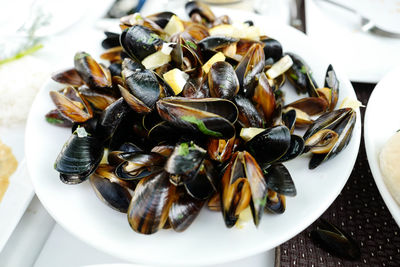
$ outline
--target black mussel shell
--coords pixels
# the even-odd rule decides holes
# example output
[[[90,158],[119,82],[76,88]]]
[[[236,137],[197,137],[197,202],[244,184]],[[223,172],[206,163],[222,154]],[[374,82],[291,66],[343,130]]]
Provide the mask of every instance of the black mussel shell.
[[[253,104],[249,99],[241,95],[237,95],[234,99],[234,103],[235,103],[238,109],[239,113],[238,117],[238,121],[242,127],[246,128],[250,127],[263,128],[265,124],[265,122],[263,118]]]
[[[185,182],[195,179],[198,172],[206,155],[206,150],[200,147],[193,143],[184,142],[176,145],[174,151],[168,159],[164,167],[165,171],[172,175],[177,175],[181,176],[185,178]]]
[[[228,139],[234,136],[235,132],[235,129],[233,125],[237,120],[238,112],[236,106],[230,101],[224,99],[214,98],[192,99],[177,97],[169,97],[161,99],[157,103],[157,109],[161,117],[177,127],[186,129],[195,132],[201,133],[205,135],[224,139]]]
[[[261,39],[261,41],[264,45],[263,49],[264,51],[265,56],[265,60],[267,60],[271,58],[273,59],[273,62],[278,61],[282,56],[282,46],[279,41],[276,40],[271,38],[265,38]]]
[[[91,185],[97,196],[101,201],[109,206],[114,209],[123,213],[126,213],[127,211],[132,197],[127,188],[124,187],[117,183],[115,183],[108,179],[104,178],[98,176],[94,174],[90,176],[90,181]]]
[[[213,64],[210,69],[208,75],[208,83],[210,91],[211,97],[214,97],[227,99],[231,99],[238,93],[239,89],[239,82],[235,72],[232,66],[228,63],[224,61],[220,61]]]
[[[127,213],[128,217],[128,221],[132,229],[136,232],[144,234],[152,234],[163,228],[168,218],[168,214],[175,197],[176,192],[176,187],[169,182],[168,176],[164,171],[154,176],[145,178],[140,181],[135,190]]]
[[[133,152],[127,152],[121,155],[125,161],[116,167],[115,173],[119,179],[126,180],[134,180],[138,181],[146,177],[153,176],[161,171],[164,165],[165,161],[165,157],[157,153]]]
[[[360,259],[361,254],[360,249],[358,244],[350,235],[346,233],[341,229],[334,225],[321,218],[317,226],[317,229],[312,231],[311,234],[313,241],[320,245],[324,249],[328,252],[340,257],[351,260],[356,260]]]
[[[223,36],[210,36],[201,40],[198,44],[203,50],[209,50],[207,49],[213,50],[217,49],[222,48],[231,44],[235,43],[239,41],[239,39],[231,37]]]
[[[209,22],[213,23],[216,18],[215,16],[209,7],[205,4],[198,1],[190,1],[185,4],[185,10],[189,17],[193,17],[192,16],[197,14],[198,15],[203,19],[208,22]]]
[[[103,33],[107,36],[106,37],[102,42],[102,47],[105,49],[107,49],[115,47],[120,46],[120,40],[119,42],[120,36],[120,34],[112,32],[105,32]]]
[[[267,126],[271,125],[273,120],[273,116],[276,109],[276,103],[274,94],[273,90],[270,86],[266,77],[265,73],[261,73],[258,79],[258,83],[254,90],[253,97],[252,95],[252,100],[258,111],[263,113],[265,122]]]
[[[296,119],[296,110],[292,109],[291,109],[286,112],[283,112],[282,115],[282,120],[284,124],[285,125],[287,126],[291,133],[293,133],[295,127]]]
[[[217,190],[216,179],[217,181],[218,174],[213,165],[209,160],[205,160],[202,165],[199,172],[194,179],[189,179],[183,183],[186,190],[189,195],[196,199],[203,200],[210,198]]]
[[[205,202],[204,200],[199,200],[194,198],[189,195],[183,190],[176,189],[176,195],[177,194],[176,198],[172,204],[168,216],[168,220],[173,229],[178,232],[182,232],[188,228],[195,219],[199,213]]]
[[[312,72],[309,67],[301,57],[293,53],[285,53],[292,58],[293,64],[291,68],[285,73],[288,79],[294,86],[299,94],[302,93],[309,93],[309,95],[313,97],[317,97],[319,95],[315,92],[314,88],[318,88],[318,86],[314,80],[310,77],[311,79],[306,75]]]
[[[79,137],[77,133],[73,133],[66,143],[63,147],[56,160],[54,167],[60,174],[60,179],[67,184],[75,184],[83,182],[96,169],[102,158],[104,150],[102,142],[97,138],[89,135],[81,137]]]
[[[146,27],[139,25],[134,25],[121,33],[120,42],[125,51],[134,59],[140,62],[149,55],[154,53],[159,50],[162,46],[164,42],[161,37],[151,30]]]
[[[163,11],[165,12],[162,12],[150,15],[146,17],[148,19],[152,21],[157,24],[160,28],[164,29],[173,15],[175,15],[174,13],[167,11]]]
[[[268,128],[254,137],[246,143],[246,150],[252,154],[260,165],[262,169],[266,167],[271,163],[276,161],[286,154],[290,146],[291,140],[290,132],[286,126],[276,126],[271,128]]]
[[[270,189],[268,189],[268,194],[267,199],[265,207],[265,211],[270,212],[270,213],[281,214],[285,212],[286,208],[286,200],[285,196],[278,193]]]
[[[334,110],[335,107],[337,103],[339,95],[339,87],[340,83],[334,70],[332,65],[329,65],[326,73],[324,87],[326,87],[330,89],[331,91],[331,100],[329,108],[330,111]]]
[[[264,170],[264,177],[267,183],[268,188],[280,194],[294,197],[297,193],[293,180],[289,172],[286,167],[282,164],[274,164]]]
[[[305,148],[305,144],[303,138],[297,135],[291,135],[290,144],[289,148],[285,154],[277,161],[279,162],[283,162],[291,160],[302,154]]]
[[[123,162],[124,161],[128,160],[131,154],[135,152],[140,152],[144,151],[141,148],[134,144],[130,142],[123,142],[117,150],[111,151],[108,154],[107,158],[109,165],[113,166],[117,166]]]
[[[66,84],[74,86],[80,86],[84,84],[84,82],[79,74],[75,68],[68,68],[70,69],[65,69],[52,74],[51,78],[55,81],[59,83]]]
[[[120,63],[114,63],[110,64],[108,68],[109,68],[110,71],[112,76],[121,76],[122,74],[121,75],[122,69],[122,64]]]

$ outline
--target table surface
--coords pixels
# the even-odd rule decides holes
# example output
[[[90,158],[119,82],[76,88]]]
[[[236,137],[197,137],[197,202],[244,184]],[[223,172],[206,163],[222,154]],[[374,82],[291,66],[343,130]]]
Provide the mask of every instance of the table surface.
[[[331,206],[321,217],[341,227],[353,236],[360,246],[361,250],[361,259],[357,261],[346,261],[331,255],[327,253],[313,243],[310,237],[310,231],[316,228],[316,222],[297,236],[278,247],[280,252],[276,261],[283,266],[400,266],[400,230],[389,213],[377,189],[370,171],[365,153],[364,142],[362,141],[356,164],[348,181],[342,192]],[[120,260],[96,250],[72,236],[55,223],[40,204],[39,200],[35,196],[5,247],[0,253],[0,266],[33,266],[37,267],[54,266],[79,266],[95,264],[116,263],[121,263]],[[218,266],[273,266],[274,250],[232,263]],[[353,83],[358,98],[365,106],[375,85],[373,84]],[[232,7],[251,10],[252,1],[244,1]],[[148,1],[144,8],[143,13],[150,13],[151,8]],[[361,108],[361,120],[364,116],[364,110]]]

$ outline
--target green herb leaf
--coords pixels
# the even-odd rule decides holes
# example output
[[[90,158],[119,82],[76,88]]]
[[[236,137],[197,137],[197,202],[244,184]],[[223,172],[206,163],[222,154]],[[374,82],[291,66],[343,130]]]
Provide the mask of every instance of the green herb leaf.
[[[41,44],[35,44],[37,45],[33,45],[33,46],[19,52],[13,56],[5,59],[0,60],[0,65],[2,65],[19,59],[27,55],[32,54],[42,48],[43,48],[43,45]]]
[[[180,118],[185,121],[189,122],[196,125],[197,127],[203,134],[212,136],[217,137],[222,137],[223,135],[219,132],[213,131],[207,128],[203,121],[200,120],[193,116],[181,116]]]
[[[190,41],[187,40],[185,41],[187,45],[196,50],[197,50],[197,45],[194,43]]]

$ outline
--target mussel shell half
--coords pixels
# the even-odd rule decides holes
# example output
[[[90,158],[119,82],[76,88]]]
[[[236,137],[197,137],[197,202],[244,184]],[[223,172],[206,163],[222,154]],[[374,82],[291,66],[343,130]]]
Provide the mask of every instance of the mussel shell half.
[[[47,122],[53,125],[61,127],[68,127],[68,128],[72,127],[73,123],[72,121],[61,114],[58,109],[54,109],[54,110],[49,111],[45,116]]]
[[[172,204],[168,216],[168,220],[173,229],[178,232],[182,232],[188,228],[195,219],[199,213],[205,202],[204,200],[199,200],[194,198],[189,195],[183,190],[176,189],[176,198]]]
[[[295,109],[291,109],[287,111],[282,113],[282,120],[285,126],[286,125],[290,131],[290,133],[294,133],[293,132],[295,128],[296,118],[297,116],[296,111]]]
[[[285,106],[284,108],[292,107],[300,110],[306,113],[311,116],[320,114],[326,111],[329,106],[329,104],[327,100],[323,97],[305,97],[291,103]]]
[[[173,13],[168,11],[164,11],[164,12],[155,13],[148,16],[146,18],[152,21],[162,28],[165,28],[169,21],[172,16],[176,14]]]
[[[117,183],[115,183],[108,179],[102,178],[94,174],[90,176],[90,183],[98,198],[104,203],[114,209],[123,213],[126,213],[128,209],[132,196],[126,188]]]
[[[253,94],[252,99],[256,106],[258,110],[263,112],[265,121],[268,126],[272,124],[273,114],[276,108],[276,105],[274,93],[268,82],[266,75],[263,73],[261,73],[258,80],[258,83],[255,89]]]
[[[361,254],[359,246],[355,240],[348,234],[343,231],[343,230],[321,218],[317,226],[318,228],[311,232],[311,236],[314,242],[315,242],[328,252],[341,257],[351,260],[356,260],[360,258]]]
[[[111,104],[105,109],[101,113],[97,122],[96,133],[104,140],[111,138],[119,125],[121,121],[127,114],[131,109],[127,104],[122,97],[116,101]]]
[[[200,17],[208,22],[214,22],[215,18],[216,18],[214,14],[211,10],[206,4],[202,3],[199,1],[190,1],[185,4],[185,10],[189,17],[192,17],[192,15],[196,14],[200,15]]]
[[[131,154],[135,152],[140,152],[143,150],[134,144],[129,142],[124,142],[117,150],[111,151],[109,152],[107,157],[108,163],[112,166],[117,166],[128,159]]]
[[[63,147],[56,160],[54,167],[60,174],[60,179],[67,184],[75,184],[83,182],[96,169],[102,158],[104,151],[103,145],[98,138],[91,136],[80,137],[74,132]]]
[[[115,173],[119,179],[126,180],[140,180],[145,177],[152,176],[161,171],[165,162],[165,158],[159,154],[155,153],[135,152],[124,152],[124,159],[126,160],[116,167]]]
[[[267,183],[268,188],[280,194],[294,197],[297,193],[295,185],[291,176],[287,168],[282,164],[273,164],[264,171],[264,177]]]
[[[201,133],[205,135],[224,139],[228,139],[234,136],[235,132],[235,129],[233,125],[237,120],[238,112],[236,106],[230,101],[216,98],[190,99],[175,97],[162,98],[157,103],[157,109],[161,117],[165,120],[178,127]]]
[[[114,96],[110,94],[103,92],[96,91],[89,88],[85,85],[84,85],[79,88],[80,95],[81,94],[95,109],[102,110],[103,110],[117,100],[118,99]]]
[[[109,32],[105,32],[103,33],[107,36],[106,37],[101,43],[103,48],[106,49],[112,48],[115,47],[120,46],[120,40],[119,42],[120,36],[120,34],[119,33]]]
[[[141,101],[145,105],[149,108],[152,109],[160,96],[160,86],[157,78],[153,72],[149,70],[140,67],[140,65],[135,65],[131,59],[125,59],[122,64],[122,74],[125,80],[126,84],[133,96]]]
[[[108,72],[108,69],[103,67],[94,60],[88,53],[84,52],[76,52],[74,59],[74,64],[75,68],[85,83],[89,88],[94,89],[106,89],[112,87],[111,80],[111,76]]]
[[[208,83],[210,91],[211,96],[219,98],[231,99],[238,93],[239,89],[239,82],[235,72],[232,66],[228,63],[224,61],[220,61],[213,64],[210,69],[208,75]]]
[[[223,139],[219,139],[211,138],[210,139],[207,146],[207,151],[210,158],[210,159],[221,162],[224,162],[229,159],[234,151],[238,141],[235,137],[231,137],[233,138],[227,140]]]
[[[170,174],[175,175],[182,175],[186,176],[190,180],[195,179],[195,178],[204,159],[207,151],[193,143],[184,142],[176,145],[174,151],[168,159],[163,169]]]
[[[334,70],[332,65],[329,65],[326,73],[324,87],[326,87],[330,89],[331,91],[331,101],[329,107],[329,111],[335,110],[334,109],[337,103],[339,95],[339,87],[340,83]]]
[[[213,50],[225,47],[231,44],[235,43],[239,41],[239,39],[231,37],[223,36],[210,36],[201,40],[198,44],[201,48],[201,49],[206,50],[208,49]]]
[[[52,74],[51,78],[55,81],[59,83],[66,84],[74,86],[80,86],[84,84],[84,82],[79,74],[75,68],[70,68],[68,69],[62,70]]]
[[[155,176],[142,179],[138,184],[135,190],[127,213],[128,217],[128,221],[132,229],[136,232],[144,234],[153,234],[163,227],[168,218],[168,214],[175,197],[175,193],[176,187],[169,182],[167,173],[161,172]]]
[[[196,199],[203,200],[210,198],[217,190],[217,184],[218,174],[213,165],[209,160],[204,160],[201,169],[194,179],[187,179],[184,182],[184,186],[186,190],[189,195]]]
[[[277,162],[285,162],[293,159],[300,155],[304,152],[305,147],[305,143],[302,137],[301,137],[297,135],[291,135],[290,144],[289,148],[287,151]]]
[[[291,138],[289,130],[286,126],[274,126],[276,127],[269,128],[258,134],[246,143],[246,147],[247,151],[251,153],[255,157],[261,168],[265,168],[271,163],[280,159],[288,150],[290,148]]]
[[[134,59],[140,62],[149,55],[154,53],[159,50],[162,46],[164,42],[156,33],[146,27],[139,25],[133,25],[133,26],[123,31],[120,37],[120,42],[125,51]]]
[[[237,95],[234,99],[234,103],[235,103],[238,109],[239,113],[238,120],[241,126],[245,128],[251,127],[262,128],[264,127],[265,123],[264,119],[263,118],[253,104],[249,99],[241,95]]]
[[[278,60],[282,57],[282,46],[279,41],[276,40],[272,38],[265,38],[261,39],[261,41],[264,45],[263,49],[264,51],[265,56],[265,60],[272,58],[274,62]]]
[[[313,89],[318,87],[316,83],[310,75],[310,80],[307,74],[311,72],[309,67],[301,57],[293,53],[286,53],[292,58],[293,64],[291,68],[287,71],[286,75],[288,79],[295,88],[298,93],[303,93],[303,94],[308,92],[310,96],[315,97],[319,96]]]

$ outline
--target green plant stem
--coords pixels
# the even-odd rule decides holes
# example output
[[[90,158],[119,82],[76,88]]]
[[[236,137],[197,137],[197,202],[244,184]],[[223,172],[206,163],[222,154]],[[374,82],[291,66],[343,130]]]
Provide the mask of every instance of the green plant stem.
[[[32,54],[39,50],[39,49],[43,48],[43,45],[41,44],[36,44],[32,46],[19,52],[15,55],[11,57],[4,59],[0,60],[0,65],[2,65],[19,59],[27,55]]]

